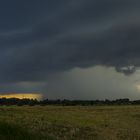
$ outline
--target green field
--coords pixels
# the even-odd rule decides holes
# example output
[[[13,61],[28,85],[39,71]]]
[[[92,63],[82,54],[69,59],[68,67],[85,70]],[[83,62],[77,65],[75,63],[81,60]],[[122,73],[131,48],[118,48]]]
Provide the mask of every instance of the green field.
[[[140,140],[140,106],[83,106],[68,106],[70,107],[62,106],[35,106],[31,107],[27,106],[18,107],[14,106],[2,106],[0,109],[0,140],[57,140],[55,139],[62,140]]]

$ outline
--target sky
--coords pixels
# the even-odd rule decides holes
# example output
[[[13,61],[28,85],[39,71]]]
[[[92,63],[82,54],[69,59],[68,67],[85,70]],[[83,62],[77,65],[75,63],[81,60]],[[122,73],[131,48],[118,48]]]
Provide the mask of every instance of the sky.
[[[42,94],[43,98],[56,99],[60,98],[61,99],[112,99],[121,98],[140,99],[140,43],[139,39],[140,35],[140,0],[58,0],[11,0],[1,0],[0,3],[0,93],[3,95],[13,93],[31,93]]]

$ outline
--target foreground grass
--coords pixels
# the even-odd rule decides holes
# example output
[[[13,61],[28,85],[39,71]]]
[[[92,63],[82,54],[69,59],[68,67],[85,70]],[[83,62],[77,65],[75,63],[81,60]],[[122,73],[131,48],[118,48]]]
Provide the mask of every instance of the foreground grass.
[[[34,139],[36,140],[40,138],[38,136],[36,137],[33,135],[29,133],[23,129],[13,124],[9,124],[5,122],[0,122],[0,139],[5,140],[30,140]]]
[[[71,107],[55,106],[43,106],[45,107],[37,106],[32,107],[26,106],[20,107],[12,106],[6,107],[2,106],[4,107],[0,107],[0,140],[54,140],[58,139],[63,140],[140,140],[140,106],[110,106],[90,107],[92,106],[87,107],[75,106]]]

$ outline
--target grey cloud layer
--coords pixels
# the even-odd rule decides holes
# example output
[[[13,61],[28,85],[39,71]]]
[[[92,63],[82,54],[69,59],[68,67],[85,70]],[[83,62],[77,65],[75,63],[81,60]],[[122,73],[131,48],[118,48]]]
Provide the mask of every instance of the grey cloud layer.
[[[124,71],[121,68],[126,66],[133,65],[139,68],[140,64],[140,44],[139,40],[140,30],[140,22],[139,18],[140,14],[140,2],[137,0],[87,0],[72,0],[67,2],[62,0],[58,1],[54,0],[34,1],[28,3],[26,0],[21,4],[16,0],[12,4],[9,11],[6,11],[5,15],[7,18],[4,23],[5,16],[1,18],[2,22],[0,25],[0,63],[1,67],[0,72],[1,81],[29,81],[44,80],[51,74],[60,71],[68,70],[77,67],[87,67],[99,65],[112,66],[118,71],[130,73],[135,69]],[[1,9],[1,13],[6,10]],[[3,6],[7,6],[4,2]],[[20,14],[16,13],[20,11]]]

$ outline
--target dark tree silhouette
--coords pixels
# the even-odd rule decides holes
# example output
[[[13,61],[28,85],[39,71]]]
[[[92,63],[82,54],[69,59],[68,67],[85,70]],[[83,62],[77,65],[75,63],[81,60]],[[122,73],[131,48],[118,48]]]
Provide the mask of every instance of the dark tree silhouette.
[[[131,101],[127,98],[123,99],[109,100],[108,99],[104,100],[66,100],[68,99],[60,100],[61,99],[53,100],[45,99],[41,101],[39,101],[36,99],[24,99],[12,98],[6,99],[8,98],[0,98],[0,103],[1,107],[3,105],[7,105],[7,106],[11,105],[15,105],[20,106],[27,105],[31,106],[38,105],[46,106],[44,105],[54,105],[71,106],[75,106],[77,105],[86,106],[103,105],[140,105],[140,100],[137,100]]]

